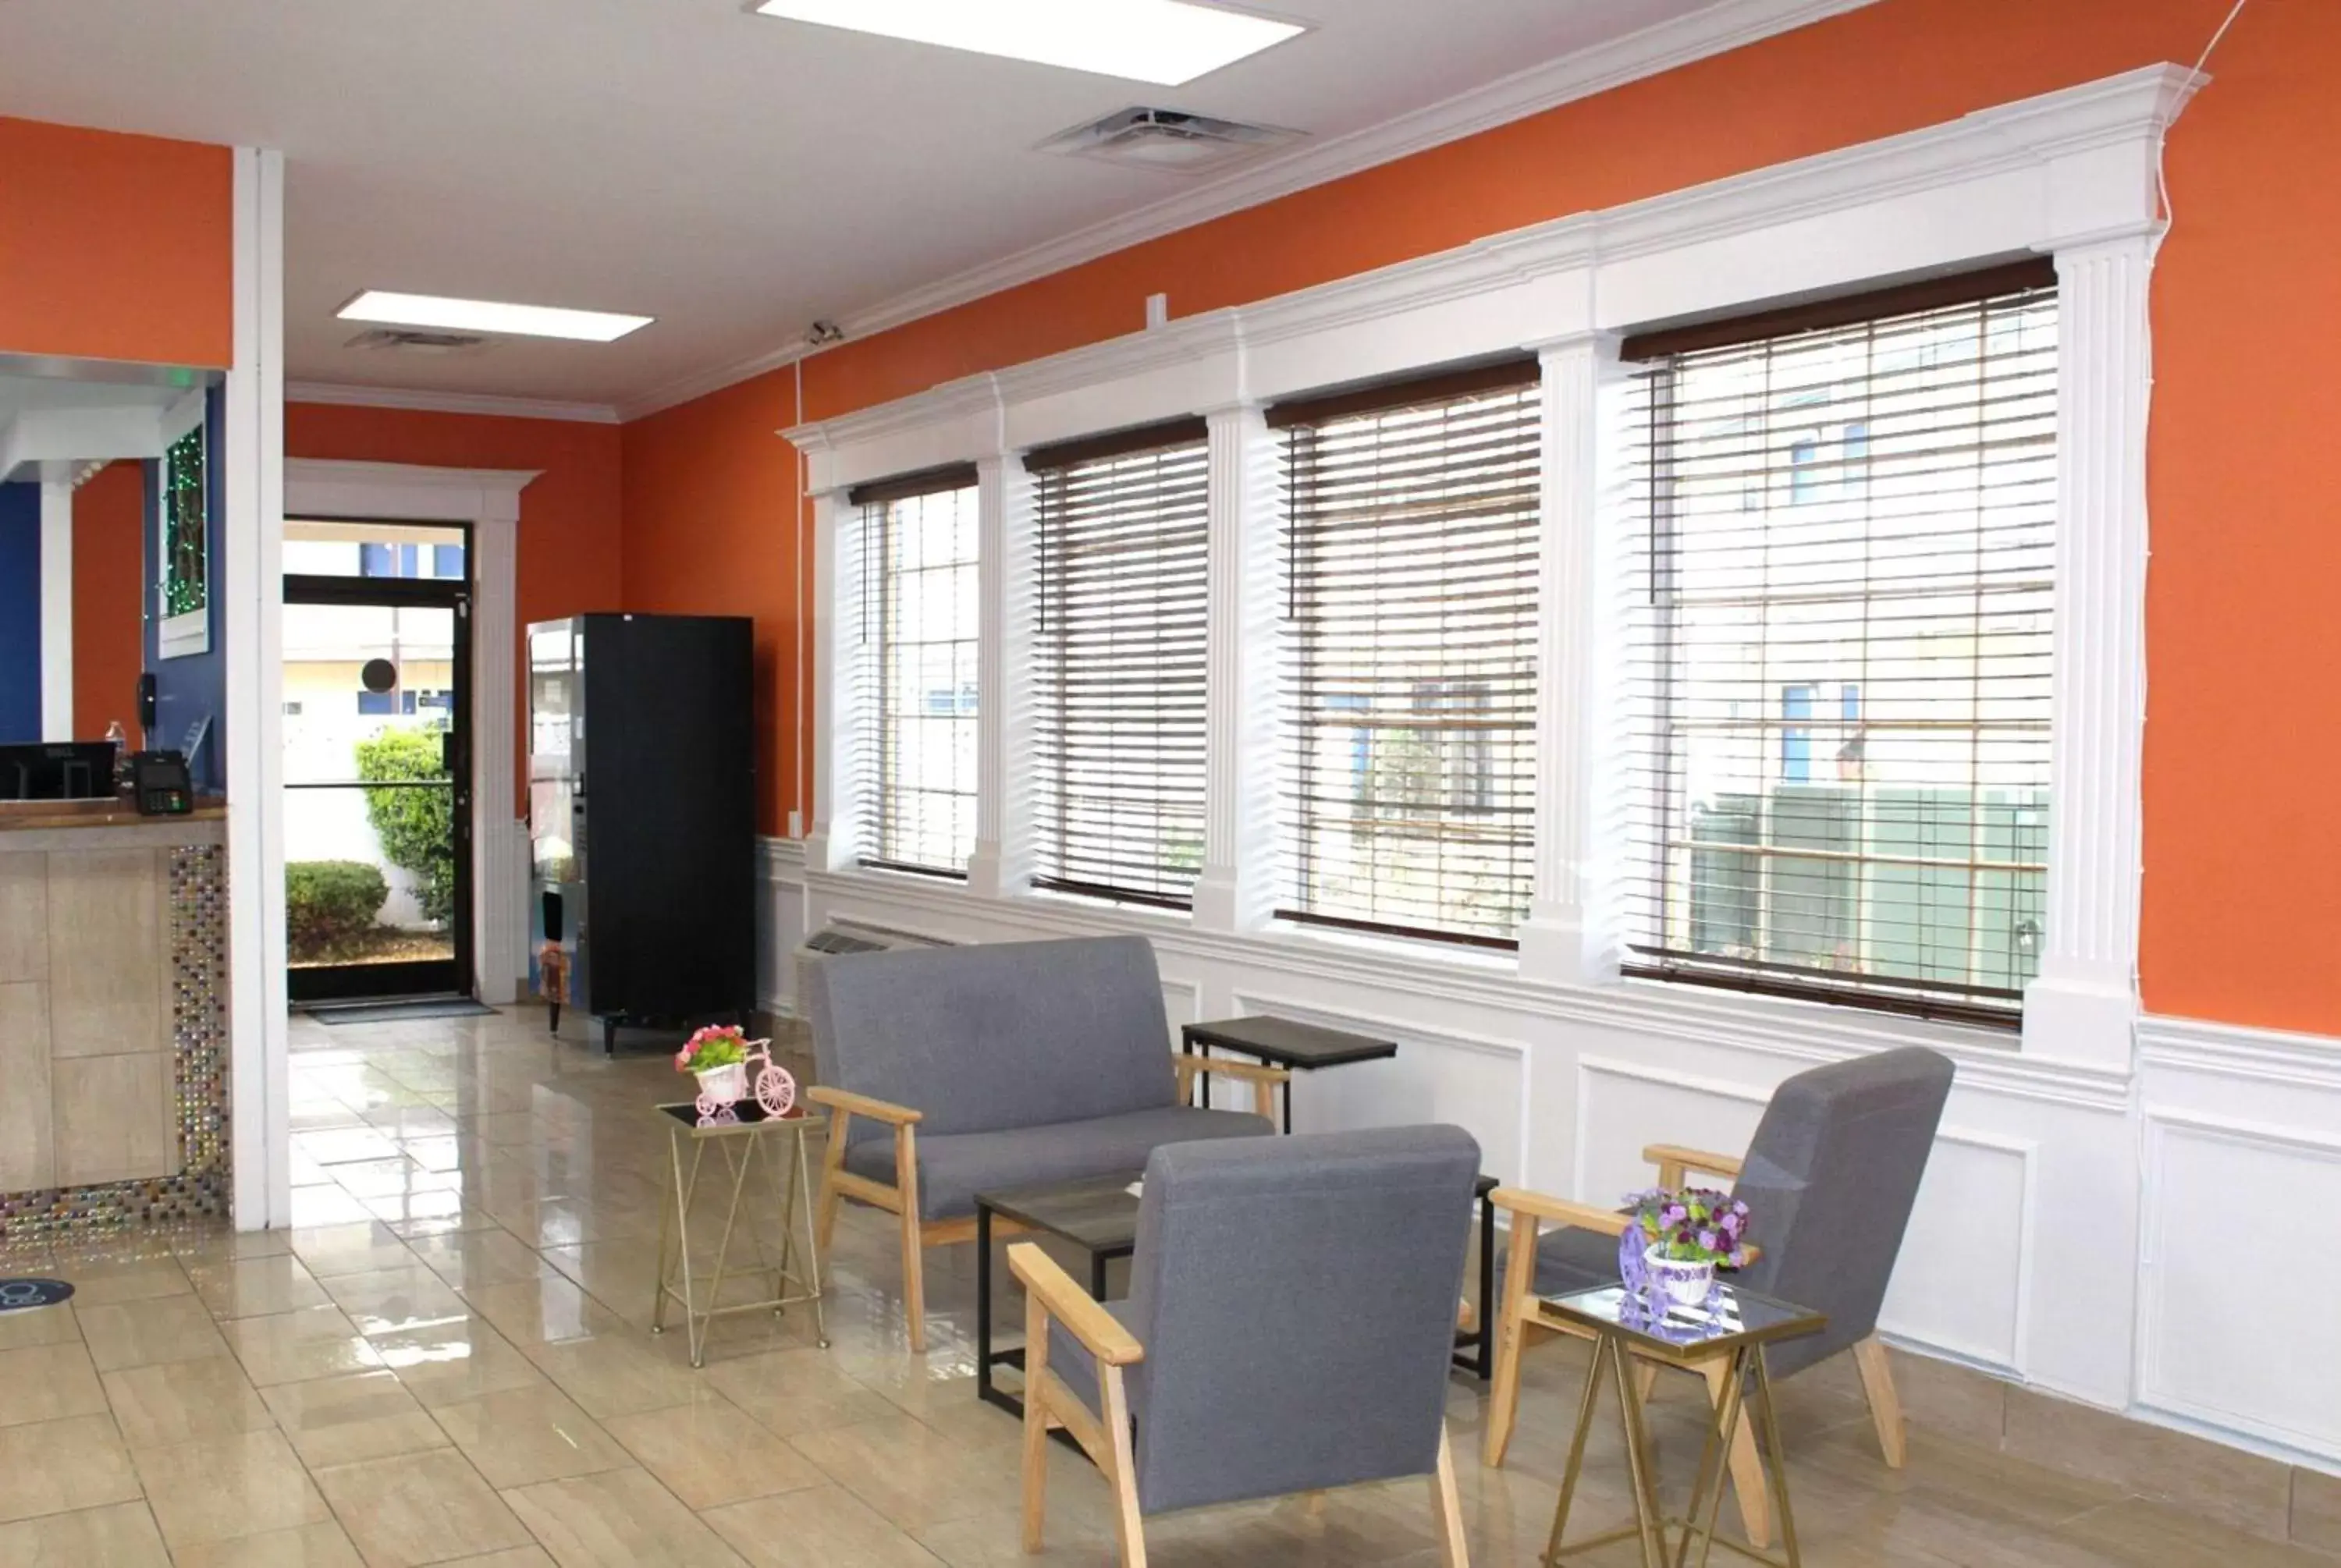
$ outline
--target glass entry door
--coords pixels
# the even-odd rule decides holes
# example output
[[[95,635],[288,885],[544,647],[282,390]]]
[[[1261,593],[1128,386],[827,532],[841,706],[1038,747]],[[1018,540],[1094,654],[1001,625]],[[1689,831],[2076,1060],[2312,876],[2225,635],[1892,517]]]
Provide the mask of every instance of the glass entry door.
[[[406,526],[287,522],[287,567],[337,564],[339,554],[301,548],[362,534],[355,575],[286,572],[283,728],[289,996],[294,1002],[472,993],[472,844],[468,714],[470,597],[463,569],[463,532]]]

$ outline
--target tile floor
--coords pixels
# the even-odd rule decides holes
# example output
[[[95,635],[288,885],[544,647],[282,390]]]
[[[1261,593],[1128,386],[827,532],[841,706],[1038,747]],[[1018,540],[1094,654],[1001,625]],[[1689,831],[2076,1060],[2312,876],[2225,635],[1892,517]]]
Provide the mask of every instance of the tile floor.
[[[1016,1423],[971,1395],[972,1267],[965,1247],[930,1255],[931,1353],[916,1361],[906,1349],[892,1232],[878,1215],[848,1209],[834,1256],[827,1351],[802,1311],[724,1320],[702,1371],[689,1367],[682,1335],[646,1333],[667,1150],[651,1106],[681,1087],[662,1055],[604,1060],[573,1027],[554,1041],[534,1010],[503,1016],[330,1028],[296,1019],[292,1069],[296,1227],[278,1234],[160,1234],[96,1247],[0,1253],[0,1271],[55,1270],[78,1285],[72,1305],[0,1315],[0,1564],[9,1568],[384,1568],[459,1563],[483,1568],[751,1564],[762,1568],[965,1568],[1111,1561],[1103,1485],[1075,1454],[1051,1451],[1051,1551],[1031,1561],[1017,1547]],[[1888,1473],[1876,1456],[1855,1385],[1823,1368],[1787,1386],[1784,1416],[1806,1561],[1818,1568],[1875,1564],[2007,1568],[2331,1568],[2331,1562],[1918,1428],[1908,1472]],[[1157,1565],[1424,1565],[1437,1561],[1423,1487],[1411,1483],[1161,1518],[1148,1529]],[[1449,1410],[1477,1564],[1531,1564],[1543,1545],[1581,1361],[1556,1345],[1531,1355],[1520,1435],[1504,1472],[1477,1465],[1481,1391],[1459,1376]],[[1613,1445],[1590,1459],[1584,1519],[1601,1523],[1626,1497]],[[1695,1400],[1663,1387],[1658,1412],[1668,1454],[1680,1455]],[[1635,1561],[1623,1544],[1585,1560],[1599,1566]]]

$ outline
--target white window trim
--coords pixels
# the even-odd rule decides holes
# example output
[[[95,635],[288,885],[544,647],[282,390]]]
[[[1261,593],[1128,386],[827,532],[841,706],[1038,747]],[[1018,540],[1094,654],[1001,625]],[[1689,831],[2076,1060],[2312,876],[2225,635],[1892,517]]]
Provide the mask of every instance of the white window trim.
[[[2155,176],[2164,135],[2204,76],[2164,64],[1975,113],[1958,120],[1599,212],[1579,213],[1360,276],[978,376],[856,413],[779,432],[807,455],[828,603],[817,603],[818,690],[830,700],[821,739],[852,734],[834,652],[842,491],[852,484],[951,461],[991,461],[1038,444],[1524,348],[1544,354],[1547,381],[1540,755],[1539,885],[1513,985],[1603,989],[1639,1007],[1684,1012],[1649,986],[1618,984],[1599,847],[1613,838],[1594,817],[1615,752],[1596,700],[1612,628],[1604,610],[1602,538],[1615,514],[1604,471],[1617,444],[1602,434],[1616,333],[2034,253],[2056,257],[2061,285],[2058,583],[2048,943],[2027,999],[2022,1053],[2047,1070],[2091,1077],[2128,1074],[2136,1015],[2142,729],[2147,285],[2162,224]],[[1252,912],[1260,870],[1247,856],[1274,803],[1226,705],[1250,692],[1269,649],[1249,614],[1250,590],[1215,578],[1207,878],[1198,889],[1197,931],[1235,930],[1246,940],[1325,944],[1314,936],[1261,930]],[[981,696],[992,843],[1011,842],[1008,649],[995,638]],[[1000,632],[1028,562],[997,550],[1009,537],[1001,485],[986,487],[986,632]],[[844,747],[818,745],[811,875],[836,872]],[[1248,491],[1214,505],[1215,566],[1230,534],[1249,552],[1277,519]],[[1256,423],[1221,418],[1213,469],[1247,476],[1270,461]],[[1938,1025],[1908,1030],[1851,1019],[1843,1032],[1866,1037],[1976,1037]],[[932,898],[1018,898],[1003,863],[986,888],[933,889]],[[1730,997],[1690,1007],[1768,1021],[1782,1015],[1763,1001]],[[1409,952],[1390,961],[1426,978],[1478,967]]]
[[[473,927],[473,970],[481,1000],[495,1005],[515,1001],[526,968],[528,838],[513,792],[517,736],[514,695],[517,689],[516,557],[521,491],[541,471],[457,469],[383,462],[291,459],[284,463],[284,512],[295,518],[340,518],[471,524],[469,572],[473,591],[471,692],[474,863]]]

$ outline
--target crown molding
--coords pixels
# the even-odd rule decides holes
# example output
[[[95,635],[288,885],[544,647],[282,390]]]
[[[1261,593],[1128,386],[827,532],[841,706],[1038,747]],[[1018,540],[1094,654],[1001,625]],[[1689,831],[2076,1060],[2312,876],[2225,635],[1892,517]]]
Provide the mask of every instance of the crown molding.
[[[1623,330],[1709,304],[1744,310],[1759,296],[1682,284],[1714,270],[1679,258],[1730,250],[1755,289],[1753,239],[1773,233],[1788,254],[1838,258],[1853,279],[1883,277],[1911,264],[1948,265],[1996,252],[2052,252],[2159,231],[2153,173],[2162,134],[2207,77],[2165,63],[1970,113],[1954,120],[1594,212],[1579,212],[1319,285],[946,382],[892,401],[779,432],[812,460],[812,488],[822,491],[880,473],[981,456],[1083,430],[1110,429],[1243,398],[1278,396],[1337,381],[1325,360],[1287,351],[1453,309],[1472,314],[1472,329],[1440,332],[1436,342],[1448,357],[1462,358],[1590,330]],[[1955,238],[1907,252],[1895,243],[1908,225],[1932,223]],[[1857,222],[1817,241],[1822,224],[1899,204],[1899,223]],[[1151,381],[1156,391],[1144,397],[1106,395]]]
[[[417,412],[610,424],[621,423],[620,411],[613,405],[491,394],[296,382],[285,384],[286,402],[367,407]]]
[[[1248,168],[840,318],[849,341],[868,336],[1214,219],[1393,161],[1872,4],[1875,0],[1721,0],[1698,11],[1524,70],[1373,127],[1300,146]],[[627,422],[654,413],[809,357],[819,351],[800,342],[686,377],[618,407]]]

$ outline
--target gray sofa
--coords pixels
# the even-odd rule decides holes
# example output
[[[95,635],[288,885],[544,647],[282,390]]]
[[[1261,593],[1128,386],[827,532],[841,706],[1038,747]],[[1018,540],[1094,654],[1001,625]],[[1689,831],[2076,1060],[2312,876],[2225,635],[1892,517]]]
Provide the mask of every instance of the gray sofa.
[[[809,968],[805,997],[820,1082],[806,1097],[832,1113],[816,1228],[825,1254],[841,1199],[868,1202],[900,1216],[905,1302],[912,1348],[924,1349],[921,1247],[971,1238],[976,1193],[1139,1170],[1162,1144],[1272,1134],[1267,1116],[1188,1107],[1186,1090],[1195,1062],[1174,1056],[1151,944],[1140,936],[921,949],[825,958]],[[1282,1072],[1214,1059],[1211,1073],[1251,1079],[1264,1099]]]

